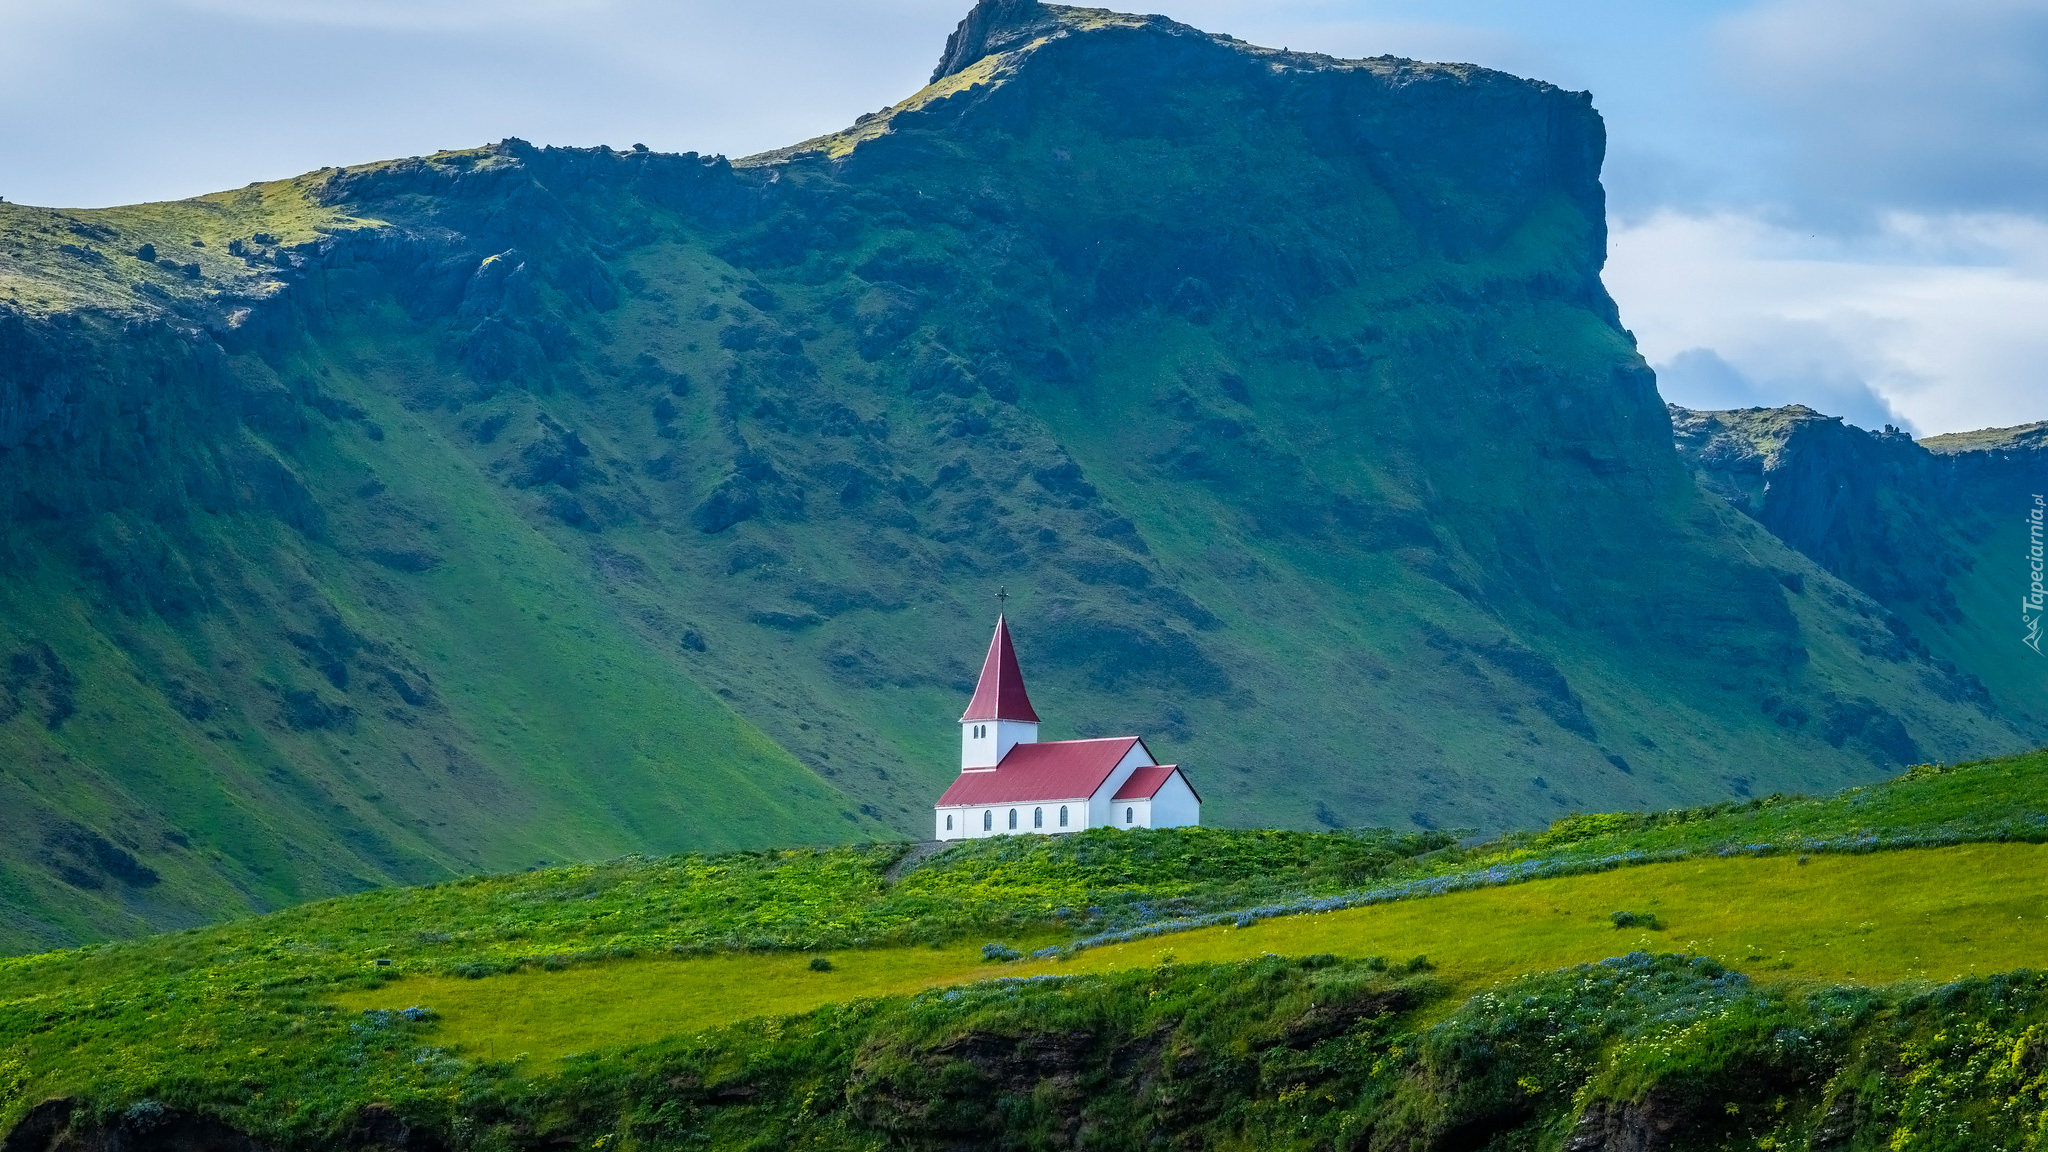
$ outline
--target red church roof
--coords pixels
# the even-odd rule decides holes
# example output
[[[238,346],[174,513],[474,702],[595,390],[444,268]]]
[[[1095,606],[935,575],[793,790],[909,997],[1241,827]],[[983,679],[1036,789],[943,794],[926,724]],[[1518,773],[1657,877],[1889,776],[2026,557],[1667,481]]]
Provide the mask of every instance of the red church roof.
[[[1178,765],[1160,765],[1137,768],[1114,795],[1113,800],[1151,799],[1178,770]],[[1182,778],[1192,792],[1193,786],[1182,773]],[[1196,799],[1201,800],[1197,792]]]
[[[961,721],[1000,720],[1038,722],[1039,718],[1029,701],[1005,620],[999,616],[994,635],[974,694]]]
[[[1093,795],[1140,739],[1136,736],[1099,739],[1017,744],[994,770],[964,771],[937,802],[938,807],[985,805],[1085,799]]]

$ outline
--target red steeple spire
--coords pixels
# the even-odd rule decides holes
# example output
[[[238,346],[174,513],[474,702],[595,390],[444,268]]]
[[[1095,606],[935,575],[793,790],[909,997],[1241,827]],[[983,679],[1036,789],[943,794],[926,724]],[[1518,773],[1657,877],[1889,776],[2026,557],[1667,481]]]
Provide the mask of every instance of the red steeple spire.
[[[1004,720],[1038,723],[1039,718],[1030,704],[1005,620],[999,616],[994,635],[974,694],[961,721]]]

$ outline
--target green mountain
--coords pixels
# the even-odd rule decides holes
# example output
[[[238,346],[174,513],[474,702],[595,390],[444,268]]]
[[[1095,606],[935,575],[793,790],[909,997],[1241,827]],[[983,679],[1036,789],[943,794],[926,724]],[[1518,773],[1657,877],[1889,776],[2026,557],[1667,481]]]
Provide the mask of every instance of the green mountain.
[[[953,723],[1003,588],[1048,737],[1139,731],[1195,777],[1214,823],[1503,829],[1578,809],[1652,806],[1852,783],[1904,764],[2035,745],[2048,727],[2025,709],[2044,676],[1966,612],[1936,629],[1703,487],[1604,288],[1603,129],[1588,96],[1474,67],[1272,51],[1154,17],[989,0],[962,22],[930,87],[838,134],[751,159],[502,144],[308,175],[180,202],[86,211],[0,205],[0,653],[6,654],[0,749],[0,944],[17,949],[133,933],[370,886],[636,852],[919,836],[956,759]]]
[[[2048,424],[1938,436],[1917,443],[1893,429],[1872,433],[1797,405],[1786,408],[1699,413],[1672,406],[1677,443],[1703,488],[1722,496],[1790,545],[1884,608],[1875,618],[1892,637],[1871,632],[1864,652],[1896,663],[1932,658],[1939,671],[1971,670],[1950,686],[1988,683],[2020,689],[2040,672],[2042,654],[2027,644],[2028,622],[2044,615],[2041,608],[2022,609],[2033,588],[2033,511],[2048,492]],[[1997,707],[2024,725],[2039,724],[2039,692],[2010,690],[2000,693]]]

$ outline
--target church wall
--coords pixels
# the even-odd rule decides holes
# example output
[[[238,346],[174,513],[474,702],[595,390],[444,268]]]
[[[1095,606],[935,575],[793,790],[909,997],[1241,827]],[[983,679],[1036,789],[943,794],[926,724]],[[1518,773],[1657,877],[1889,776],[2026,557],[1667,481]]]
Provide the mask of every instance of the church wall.
[[[1090,799],[1088,827],[1123,827],[1123,806],[1112,799],[1136,768],[1151,766],[1157,763],[1141,739],[1136,742]]]
[[[1180,773],[1175,772],[1162,786],[1151,801],[1151,827],[1164,828],[1199,825],[1200,801]]]
[[[1085,798],[1076,797],[1066,800],[945,808],[935,810],[935,838],[943,841],[984,838],[993,836],[1030,834],[1051,835],[1080,831],[1089,826],[1089,801]],[[1058,810],[1063,805],[1069,809],[1070,823],[1063,828],[1058,823]],[[1042,808],[1044,815],[1044,826],[1033,826],[1033,812]],[[1008,825],[1008,814],[1013,808],[1018,813],[1018,827],[1013,830]],[[991,829],[983,830],[984,812],[991,814]],[[947,830],[946,821],[949,814],[954,820],[954,828]]]

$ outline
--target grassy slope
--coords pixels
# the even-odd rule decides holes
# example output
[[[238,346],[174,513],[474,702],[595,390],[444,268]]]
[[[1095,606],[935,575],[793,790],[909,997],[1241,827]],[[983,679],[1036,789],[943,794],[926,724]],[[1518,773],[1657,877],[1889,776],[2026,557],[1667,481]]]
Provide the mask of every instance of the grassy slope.
[[[280,376],[330,378],[354,371],[356,386],[336,385],[364,405],[354,420],[315,419],[291,449],[294,473],[322,502],[326,530],[309,536],[248,513],[197,517],[178,543],[199,611],[153,611],[110,594],[60,541],[17,527],[11,573],[1,592],[9,651],[45,643],[74,680],[76,714],[52,723],[35,689],[1,730],[0,786],[12,799],[3,822],[19,851],[0,858],[0,942],[14,949],[145,931],[297,902],[336,891],[645,849],[737,846],[875,836],[883,830],[687,675],[674,651],[650,649],[613,605],[587,594],[585,558],[565,550],[502,501],[497,484],[449,446],[440,430],[385,399],[399,376],[435,372],[433,352],[371,333],[272,363],[252,354],[232,359],[231,369],[281,390]],[[267,277],[234,259],[232,272],[218,266],[228,239],[267,229],[287,243],[335,214],[314,212],[296,182],[172,205],[58,215],[6,205],[13,241],[65,236],[110,250],[104,264],[2,285],[20,303],[58,308],[94,301],[109,306],[134,274],[196,300],[223,283],[260,296]],[[60,230],[65,220],[120,228],[123,247],[153,241],[161,252],[202,260],[213,279],[192,281],[113,253],[113,245]],[[107,872],[71,829],[133,855],[155,877]]]
[[[1243,929],[1220,927],[1090,949],[1071,958],[1029,961],[1001,971],[1018,977],[1105,973],[1172,963],[1221,966],[1265,956],[1427,957],[1451,993],[1461,997],[1510,978],[1640,950],[1702,955],[1769,981],[1823,985],[1950,981],[2048,964],[2047,848],[1991,844],[1865,855],[1713,860],[1660,864],[1365,908],[1268,920]],[[973,983],[993,974],[976,944],[829,952],[830,972],[816,972],[805,955],[725,955],[694,959],[639,959],[481,980],[445,975],[408,976],[388,986],[350,991],[335,1002],[352,1011],[428,1006],[442,1019],[436,1041],[472,1057],[527,1055],[544,1068],[567,1054],[641,1044],[756,1017],[810,1012],[829,1004]],[[1618,909],[1653,914],[1659,929],[1617,929],[1610,917]],[[1028,947],[1046,938],[1033,933],[1011,941]]]
[[[1947,979],[2035,964],[2048,944],[2038,892],[2047,858],[2038,842],[1870,852],[1865,845],[2048,838],[2048,812],[2039,803],[2048,753],[1910,776],[1824,800],[1775,800],[1708,810],[1574,817],[1541,834],[1459,850],[1336,834],[1168,832],[966,844],[882,885],[889,849],[843,849],[612,864],[353,896],[217,928],[9,962],[0,975],[0,1063],[14,1078],[0,1123],[50,1092],[74,1093],[115,1112],[142,1097],[211,1111],[290,1143],[337,1131],[366,1099],[390,1101],[421,1124],[494,1123],[508,1094],[537,1102],[590,1092],[586,1064],[560,1056],[646,1042],[739,1018],[972,980],[993,971],[975,960],[974,943],[993,934],[1024,944],[1172,911],[1472,870],[1538,857],[1591,864],[1616,851],[1691,851],[1693,859],[1140,941],[997,971],[1073,975],[1048,991],[1067,1014],[1106,991],[1162,979],[1153,966],[1178,963],[1209,987],[1176,1010],[1190,1027],[1214,997],[1263,996],[1260,969],[1230,966],[1261,954],[1430,955],[1439,971],[1396,1015],[1424,1048],[1468,1028],[1505,1028],[1515,1002],[1474,990],[1528,972],[1642,947],[1709,954],[1794,991],[1754,993],[1796,1017],[1844,986]],[[670,1067],[681,1050],[728,1068],[751,1066],[741,1049],[822,1028],[885,1039],[866,1024],[924,999],[867,1005],[634,1052],[645,1068]],[[834,971],[812,972],[803,952],[645,959],[666,944],[697,952],[779,941],[833,949]],[[329,1007],[338,1000],[352,1009],[424,1003],[446,1018],[421,1026]],[[1993,1031],[2013,1024],[2009,1008],[1970,1007],[1967,991],[1940,1003]],[[1580,1078],[1621,1075],[1641,1057],[1572,1059]],[[1682,964],[1673,989],[1746,989]],[[1661,930],[1616,929],[1606,914],[1619,909],[1656,914]],[[1754,1041],[1726,1038],[1718,1060],[1766,1059]],[[528,957],[519,974],[470,979],[444,973],[499,971],[516,948]],[[935,1020],[939,1040],[979,1026],[958,1015]],[[852,943],[920,939],[953,945],[844,949]],[[1385,964],[1354,959],[1337,967],[1370,980]],[[1886,993],[1869,1010],[1906,1013],[1908,1000]],[[1613,1010],[1602,1027],[1637,1028],[1632,1011]],[[1396,1044],[1386,1055],[1405,1068],[1423,1057]],[[784,1086],[754,1101],[780,1116]],[[793,1050],[770,1064],[809,1067]],[[1974,1099],[1968,1078],[1943,1090]],[[681,1138],[641,1133],[655,1147]],[[1947,1060],[1938,1047],[1910,1059]]]

